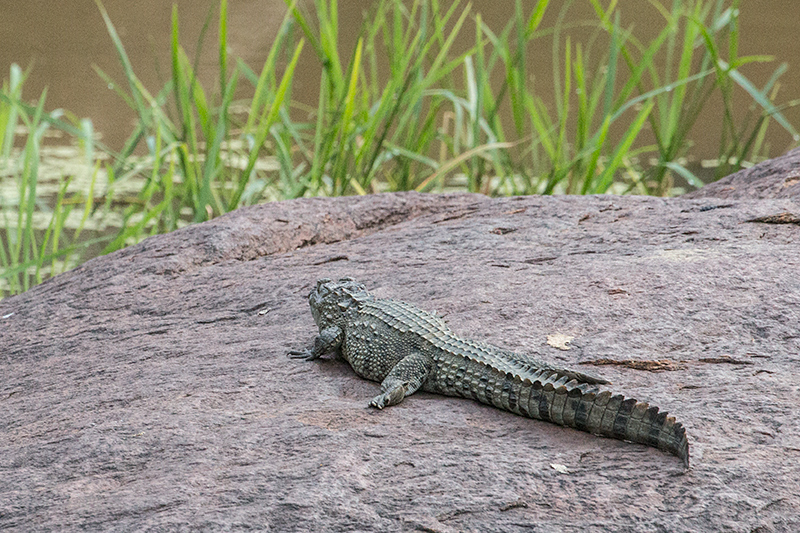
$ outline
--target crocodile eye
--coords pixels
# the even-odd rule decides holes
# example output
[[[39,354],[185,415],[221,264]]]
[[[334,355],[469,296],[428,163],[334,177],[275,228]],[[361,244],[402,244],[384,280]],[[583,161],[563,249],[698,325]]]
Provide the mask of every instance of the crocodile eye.
[[[343,277],[345,278],[340,278],[339,282],[355,282],[355,279],[351,277]]]

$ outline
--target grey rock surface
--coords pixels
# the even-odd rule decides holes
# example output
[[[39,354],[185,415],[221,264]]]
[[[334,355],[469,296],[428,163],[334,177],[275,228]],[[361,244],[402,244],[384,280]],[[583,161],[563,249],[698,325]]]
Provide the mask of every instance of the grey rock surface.
[[[298,200],[247,208],[97,259],[0,304],[0,529],[24,531],[126,530],[401,531],[707,531],[800,531],[800,387],[796,376],[800,358],[800,225],[746,222],[788,212],[800,215],[800,203],[791,199],[667,199],[636,197],[528,197],[492,199],[477,195],[425,195],[408,193],[352,198]],[[686,426],[692,450],[692,468],[684,474],[680,460],[645,446],[607,439],[520,417],[466,400],[419,393],[382,412],[366,407],[379,385],[358,378],[342,360],[323,360],[314,364],[288,359],[287,351],[306,347],[316,332],[305,298],[319,277],[362,279],[377,296],[398,298],[444,315],[453,331],[610,379],[615,390],[667,409]]]
[[[711,197],[737,199],[774,198],[787,198],[800,199],[800,148],[796,148],[783,156],[765,161],[748,169],[737,172],[683,196],[685,198],[707,198]]]

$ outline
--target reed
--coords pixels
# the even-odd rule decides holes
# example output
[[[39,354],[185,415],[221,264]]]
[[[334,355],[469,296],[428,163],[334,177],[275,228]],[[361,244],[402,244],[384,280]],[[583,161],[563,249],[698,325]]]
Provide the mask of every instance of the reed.
[[[0,175],[3,187],[0,197],[0,212],[2,219],[0,230],[0,296],[22,292],[49,277],[74,267],[87,258],[83,253],[100,240],[82,233],[93,212],[93,192],[99,166],[94,160],[94,143],[91,122],[84,120],[76,120],[60,110],[45,113],[46,89],[34,106],[22,102],[23,85],[27,74],[16,65],[12,65],[9,78],[4,81],[0,98]],[[40,167],[45,136],[53,127],[63,131],[81,144],[84,157],[83,165],[88,175],[84,177],[89,189],[83,193],[66,193],[74,176],[64,177],[57,186],[57,193],[46,202],[39,188],[41,178]],[[19,127],[28,132],[22,148],[14,147]]]
[[[0,93],[0,167],[3,183],[2,209],[0,294],[15,294],[98,253],[106,253],[189,223],[204,221],[247,204],[306,196],[359,194],[405,190],[433,191],[464,190],[493,195],[544,193],[592,194],[609,192],[666,195],[676,193],[676,178],[693,188],[703,184],[684,162],[696,119],[713,98],[721,101],[718,175],[724,175],[767,155],[764,137],[770,124],[785,129],[797,143],[800,136],[781,111],[799,102],[776,105],[776,86],[787,65],[780,65],[760,89],[742,71],[750,63],[771,61],[763,56],[739,57],[738,0],[652,0],[646,4],[664,23],[655,38],[643,42],[626,20],[616,1],[587,0],[595,12],[591,20],[577,20],[569,13],[575,2],[517,1],[505,27],[494,30],[465,2],[380,0],[370,8],[352,51],[340,43],[337,0],[315,0],[310,10],[288,0],[286,16],[259,70],[232,56],[228,46],[227,0],[219,1],[216,48],[218,85],[204,87],[181,43],[177,6],[173,8],[169,79],[155,91],[144,87],[134,71],[122,41],[100,0],[95,0],[125,73],[122,84],[96,69],[136,113],[137,123],[121,150],[113,151],[94,140],[91,124],[60,110],[45,112],[46,92],[32,105],[21,95],[26,73],[14,65]],[[38,187],[44,134],[58,129],[79,145],[85,165],[83,190],[66,178],[47,196]],[[317,106],[300,105],[292,96],[292,83],[300,59],[310,55],[321,65]],[[530,69],[528,56],[550,54],[554,76],[545,82]],[[736,112],[734,97],[746,93],[752,104],[745,114]],[[544,26],[546,12],[558,10],[555,25]],[[116,231],[94,230],[112,220]]]

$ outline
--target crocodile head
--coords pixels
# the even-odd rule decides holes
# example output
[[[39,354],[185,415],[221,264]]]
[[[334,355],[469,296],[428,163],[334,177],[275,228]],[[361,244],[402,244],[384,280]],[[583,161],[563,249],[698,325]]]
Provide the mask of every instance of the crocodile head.
[[[318,280],[316,287],[309,295],[309,302],[314,319],[320,331],[333,325],[339,325],[344,322],[346,313],[357,306],[358,302],[370,297],[364,285],[349,277],[335,281],[325,278]]]

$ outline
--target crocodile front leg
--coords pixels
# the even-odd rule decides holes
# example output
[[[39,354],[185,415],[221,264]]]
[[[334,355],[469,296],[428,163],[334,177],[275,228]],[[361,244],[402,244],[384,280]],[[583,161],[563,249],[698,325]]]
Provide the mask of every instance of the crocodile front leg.
[[[313,348],[300,351],[292,351],[288,352],[289,358],[302,359],[310,361],[318,358],[328,352],[338,350],[341,346],[344,335],[342,329],[337,326],[331,326],[322,330],[319,335],[315,338]]]
[[[391,370],[381,384],[382,393],[373,399],[369,405],[379,409],[400,403],[406,397],[417,391],[424,383],[430,373],[433,364],[431,358],[416,352],[410,354],[399,361]]]

